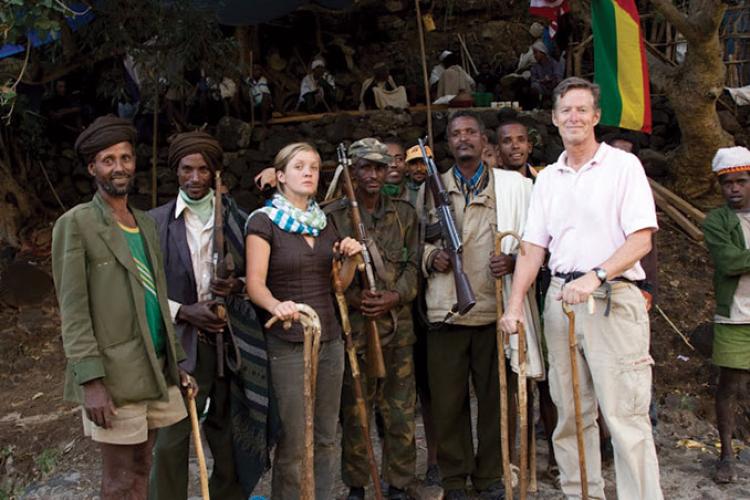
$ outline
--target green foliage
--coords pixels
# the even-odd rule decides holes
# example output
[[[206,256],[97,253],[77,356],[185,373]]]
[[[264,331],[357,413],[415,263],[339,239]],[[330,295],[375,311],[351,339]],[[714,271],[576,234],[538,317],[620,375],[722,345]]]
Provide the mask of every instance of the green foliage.
[[[52,472],[56,466],[59,457],[61,453],[58,448],[45,448],[38,456],[34,458],[34,462],[37,468],[42,475],[45,476]]]
[[[176,87],[186,91],[189,86],[185,79],[186,71],[201,71],[208,77],[218,82],[225,76],[239,78],[237,47],[234,37],[223,34],[213,11],[200,10],[189,0],[160,1],[150,0],[101,0],[91,9],[95,17],[91,23],[71,35],[69,42],[62,36],[62,42],[32,49],[39,63],[46,67],[63,65],[70,62],[63,57],[60,49],[63,43],[74,44],[71,60],[82,60],[91,65],[109,59],[118,61],[127,55],[133,57],[141,79],[141,94],[147,97],[153,95],[156,81],[160,82],[161,92],[167,87]],[[65,17],[75,15],[66,3],[71,0],[0,0],[0,43],[25,43],[25,33],[34,28],[40,36],[63,29]],[[112,64],[117,70],[105,75],[96,93],[114,100],[122,97],[124,81],[118,64]],[[16,102],[14,83],[19,79],[17,74],[13,80],[0,81],[0,113],[5,116]]]

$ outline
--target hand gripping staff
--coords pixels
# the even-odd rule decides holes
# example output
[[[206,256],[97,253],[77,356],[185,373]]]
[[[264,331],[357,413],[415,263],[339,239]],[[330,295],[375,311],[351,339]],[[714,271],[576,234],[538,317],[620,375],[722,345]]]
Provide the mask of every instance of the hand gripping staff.
[[[304,435],[305,451],[302,461],[300,500],[315,500],[314,459],[314,410],[321,329],[320,319],[314,309],[305,304],[297,303],[300,316],[299,321],[303,328],[304,341],[303,348],[303,358],[304,372],[303,381],[304,415],[305,424]],[[267,330],[280,319],[274,316],[264,325]],[[284,321],[283,325],[285,329],[290,329],[292,321]]]
[[[454,277],[457,301],[446,317],[445,322],[455,314],[463,315],[469,312],[476,303],[476,299],[467,276],[463,270],[462,259],[462,241],[455,224],[451,210],[449,197],[433,159],[426,154],[424,139],[418,140],[423,160],[427,166],[428,182],[440,223],[443,243],[449,253]]]
[[[364,283],[364,287],[372,292],[376,292],[375,281],[375,275],[373,261],[367,246],[369,239],[362,220],[349,169],[351,163],[347,156],[345,147],[342,142],[337,149],[338,161],[342,166],[343,190],[350,203],[350,214],[353,226],[356,232],[356,238],[362,246],[361,254],[364,268],[361,273]],[[374,319],[366,319],[367,349],[367,357],[368,375],[377,378],[385,378],[385,368],[377,323]]]
[[[340,313],[346,351],[350,366],[353,382],[352,386],[356,403],[356,408],[366,447],[368,462],[376,500],[383,500],[379,474],[371,442],[367,411],[356,350],[351,333],[351,327],[343,285],[340,278],[340,272],[342,264],[341,259],[334,259],[332,271],[332,276],[335,295]]]
[[[588,500],[588,491],[587,474],[584,443],[584,432],[581,406],[578,370],[576,351],[575,314],[568,304],[563,301],[562,306],[564,312],[568,318],[569,324],[568,334],[571,371],[574,405],[576,430],[578,454],[581,485],[581,494],[582,500]],[[588,304],[589,312],[592,313],[593,300],[590,295]]]
[[[206,462],[202,444],[199,422],[197,413],[194,388],[189,387],[187,391],[188,405],[188,409],[191,422],[192,434],[195,449],[199,467],[199,471],[201,494],[203,500],[210,500],[209,487]]]

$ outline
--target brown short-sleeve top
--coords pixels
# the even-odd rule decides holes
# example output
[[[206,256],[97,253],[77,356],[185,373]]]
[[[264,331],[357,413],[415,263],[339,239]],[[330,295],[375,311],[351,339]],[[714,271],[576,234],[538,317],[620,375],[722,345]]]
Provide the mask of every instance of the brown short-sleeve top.
[[[310,247],[302,235],[286,232],[275,225],[265,213],[258,213],[251,217],[247,225],[247,235],[257,235],[269,243],[271,247],[266,285],[276,299],[283,301],[289,300],[304,303],[312,307],[317,313],[321,322],[321,342],[341,338],[340,325],[335,312],[331,276],[334,243],[339,239],[333,224],[329,222],[316,239],[314,247]],[[284,330],[281,323],[277,323],[266,331],[286,341],[303,342],[303,332],[300,324],[295,322],[290,330]],[[264,323],[272,316],[266,311],[260,311]]]

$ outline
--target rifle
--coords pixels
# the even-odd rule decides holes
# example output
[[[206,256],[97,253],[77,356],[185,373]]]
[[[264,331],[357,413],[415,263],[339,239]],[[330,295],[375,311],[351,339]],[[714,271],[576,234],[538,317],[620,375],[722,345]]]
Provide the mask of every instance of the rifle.
[[[363,281],[363,287],[376,293],[374,266],[367,245],[369,239],[362,221],[349,170],[350,162],[347,156],[345,147],[342,142],[337,149],[338,161],[342,166],[343,190],[350,203],[350,212],[352,223],[356,232],[356,238],[360,243],[362,247],[361,253],[364,264],[360,271]],[[385,368],[379,333],[376,320],[367,318],[366,322],[367,346],[367,359],[368,375],[378,378],[385,378]]]
[[[217,168],[215,175],[214,225],[213,232],[213,253],[212,257],[214,278],[227,279],[234,271],[235,267],[233,258],[231,254],[225,252],[223,211],[222,186],[221,171]],[[224,332],[216,333],[216,345],[217,377],[224,377],[224,363],[225,359],[224,346]],[[215,312],[218,317],[228,323],[225,298],[220,296],[215,296],[214,299],[216,303]]]
[[[454,276],[457,301],[453,306],[444,321],[456,314],[463,315],[469,312],[476,303],[476,299],[467,276],[463,270],[462,255],[463,248],[461,238],[457,230],[451,209],[450,199],[433,159],[426,154],[424,139],[418,139],[423,160],[427,166],[428,184],[431,191],[440,224],[441,234],[445,248],[449,253]]]
[[[368,421],[368,416],[357,355],[356,348],[352,339],[351,328],[344,288],[340,278],[341,260],[335,257],[332,268],[332,276],[334,291],[340,313],[346,353],[349,361],[352,378],[353,393],[356,404],[357,415],[362,431],[362,436],[365,443],[370,474],[373,482],[374,491],[376,500],[382,500],[383,498],[378,470],[373,450]]]

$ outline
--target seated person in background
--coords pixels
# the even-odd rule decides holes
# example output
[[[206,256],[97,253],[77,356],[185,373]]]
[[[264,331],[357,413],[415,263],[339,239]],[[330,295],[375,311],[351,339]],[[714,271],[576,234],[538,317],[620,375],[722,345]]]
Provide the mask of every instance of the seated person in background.
[[[373,66],[374,76],[367,79],[362,85],[360,93],[360,103],[359,108],[362,112],[367,109],[382,109],[386,107],[392,107],[403,108],[408,107],[408,101],[406,97],[406,92],[404,86],[397,86],[385,63],[381,62]]]
[[[326,70],[325,61],[320,58],[316,58],[311,64],[311,72],[306,75],[301,82],[300,95],[297,107],[310,113],[315,113],[331,111],[337,109],[336,102],[336,85],[333,76]]]
[[[499,83],[497,73],[491,69],[490,63],[481,63],[479,67],[479,73],[476,77],[477,88],[477,92],[482,92],[491,93],[495,95],[497,94],[497,87]]]
[[[531,68],[531,74],[530,79],[532,92],[535,94],[540,104],[548,103],[551,108],[551,100],[554,88],[563,80],[565,71],[564,62],[556,60],[549,55],[549,50],[542,40],[537,40],[532,46],[536,62]]]
[[[446,68],[438,83],[438,87],[436,97],[439,99],[446,96],[453,96],[458,95],[461,91],[474,92],[476,85],[474,79],[460,66],[458,55],[452,53],[443,60],[443,64]]]
[[[72,143],[83,128],[82,122],[80,101],[69,93],[66,80],[60,79],[55,82],[54,89],[54,94],[43,102],[43,107],[45,114],[49,120],[49,132],[53,141],[66,140]]]
[[[436,92],[437,85],[445,71],[446,67],[444,63],[446,57],[447,57],[453,53],[448,50],[443,50],[438,58],[439,63],[432,68],[431,70],[429,82],[432,93]]]
[[[272,108],[272,97],[270,87],[263,68],[259,64],[254,64],[252,70],[252,74],[245,77],[244,82],[246,90],[243,96],[249,101],[247,105],[254,108],[257,116],[259,112],[261,121],[265,128],[271,116]],[[249,108],[247,114],[250,114]]]

